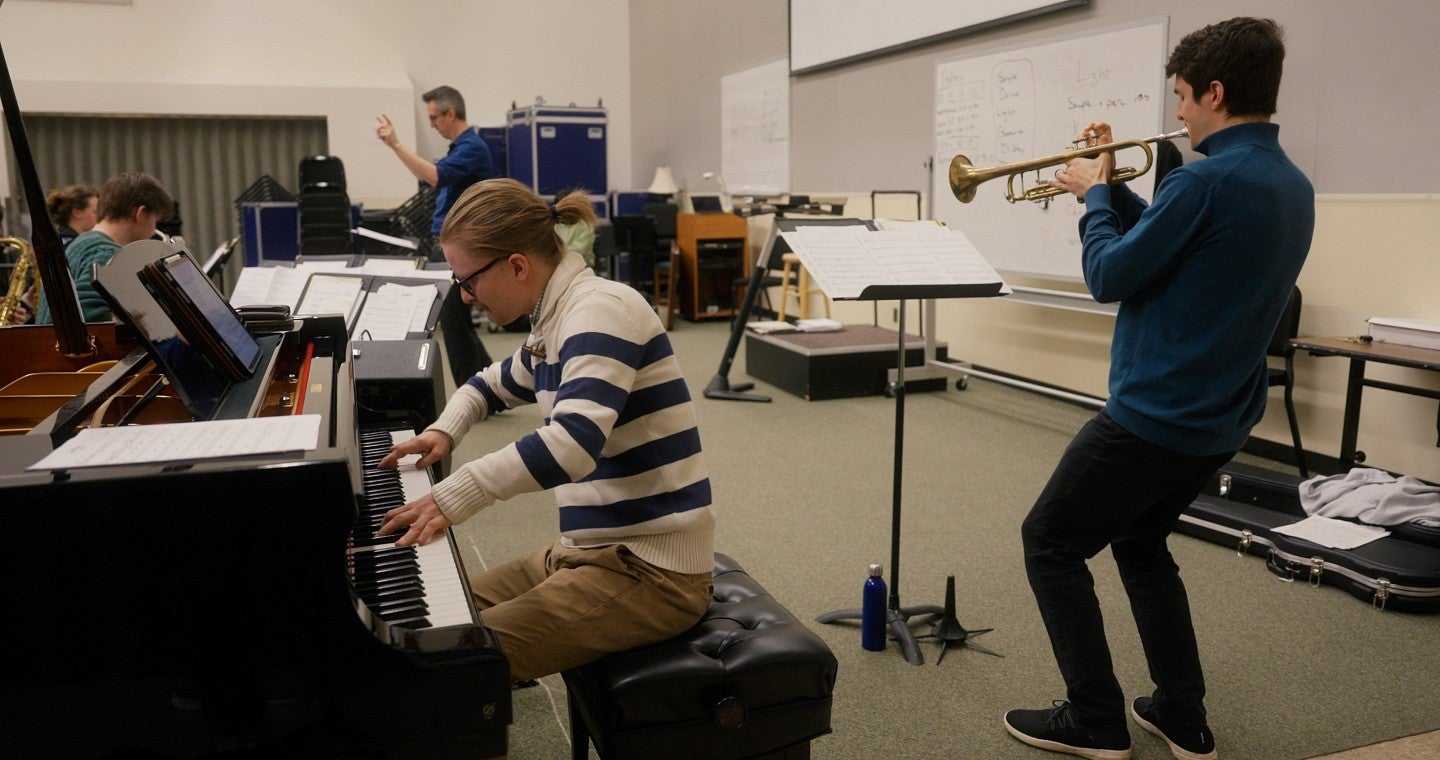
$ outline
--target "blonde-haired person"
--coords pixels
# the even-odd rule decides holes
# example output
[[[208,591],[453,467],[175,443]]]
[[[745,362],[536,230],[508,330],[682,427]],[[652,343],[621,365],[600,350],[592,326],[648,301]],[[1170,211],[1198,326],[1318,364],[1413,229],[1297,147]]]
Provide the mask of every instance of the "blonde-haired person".
[[[397,545],[425,543],[492,504],[522,493],[553,489],[559,506],[560,538],[523,557],[470,577],[470,587],[485,624],[497,632],[515,680],[526,680],[578,666],[607,654],[666,640],[694,625],[708,606],[713,565],[713,522],[710,487],[691,397],[660,319],[636,289],[595,276],[578,253],[564,251],[555,224],[593,223],[594,211],[585,193],[570,193],[551,206],[515,180],[497,179],[475,184],[461,196],[445,221],[439,242],[467,303],[476,303],[495,324],[507,324],[529,313],[533,329],[521,350],[482,371],[457,390],[436,422],[422,434],[394,448],[379,466],[394,467],[403,455],[420,454],[416,467],[426,467],[448,454],[469,428],[499,410],[537,402],[546,424],[520,440],[459,467],[424,497],[386,513],[379,535],[403,531]]]

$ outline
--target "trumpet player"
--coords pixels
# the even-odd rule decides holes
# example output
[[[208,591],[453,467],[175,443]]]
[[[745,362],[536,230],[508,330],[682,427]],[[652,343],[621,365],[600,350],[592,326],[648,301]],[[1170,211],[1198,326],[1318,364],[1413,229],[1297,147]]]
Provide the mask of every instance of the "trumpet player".
[[[1185,588],[1165,541],[1179,516],[1217,469],[1231,459],[1263,414],[1266,401],[1265,351],[1307,255],[1314,226],[1314,188],[1280,147],[1274,115],[1284,56],[1282,29],[1270,19],[1234,18],[1191,32],[1176,47],[1165,64],[1192,147],[1205,158],[1168,173],[1149,206],[1125,185],[1108,185],[1113,154],[1071,160],[1056,172],[1051,183],[1084,199],[1082,269],[1088,288],[1098,301],[1120,303],[1112,343],[1108,403],[1075,437],[1022,525],[1025,568],[1067,692],[1048,709],[1007,711],[1003,720],[1008,732],[1026,744],[1088,758],[1124,760],[1132,755],[1125,696],[1115,676],[1087,560],[1110,546],[1135,618],[1154,689],[1129,703],[1128,714],[1140,728],[1162,739],[1175,757],[1188,760],[1217,757],[1204,702],[1206,688]],[[1087,125],[1102,144],[1113,141],[1108,123]]]

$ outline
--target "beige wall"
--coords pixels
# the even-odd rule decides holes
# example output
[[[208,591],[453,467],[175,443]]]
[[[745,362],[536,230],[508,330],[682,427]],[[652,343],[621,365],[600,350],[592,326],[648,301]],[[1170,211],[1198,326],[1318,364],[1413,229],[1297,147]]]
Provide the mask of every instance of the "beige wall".
[[[1305,298],[1301,332],[1308,335],[1356,335],[1371,315],[1407,316],[1440,322],[1440,300],[1431,293],[1440,269],[1440,154],[1426,148],[1425,125],[1440,122],[1440,102],[1429,96],[1425,76],[1440,60],[1429,31],[1440,24],[1440,6],[1428,0],[1326,0],[1225,0],[1204,4],[1167,0],[1093,0],[1088,7],[791,80],[790,171],[794,192],[853,195],[849,215],[866,216],[870,189],[925,189],[930,183],[924,163],[932,145],[935,64],[1167,16],[1172,44],[1191,29],[1235,15],[1275,16],[1287,28],[1289,57],[1277,115],[1283,144],[1321,192],[1315,243],[1300,282]],[[631,38],[649,42],[632,47],[635,127],[634,177],[646,181],[657,163],[671,164],[682,187],[721,162],[719,78],[787,55],[786,4],[769,0],[738,0],[720,5],[662,0],[632,0]],[[941,302],[938,337],[949,344],[951,356],[1093,395],[1105,395],[1112,318],[998,300],[983,302]],[[1359,444],[1374,465],[1440,480],[1435,401],[1371,389],[1365,396]],[[1303,356],[1297,358],[1299,415],[1306,449],[1337,456],[1347,362]],[[1256,436],[1289,445],[1284,410],[1277,391]],[[1440,387],[1440,375],[1378,367],[1372,374],[1430,388]],[[836,304],[835,316],[847,322],[870,322],[871,304]],[[1173,95],[1166,107],[1166,129],[1175,129]],[[879,308],[882,323],[891,324],[892,303]],[[1072,285],[1031,281],[1023,284],[1065,288]]]
[[[0,37],[23,110],[31,112],[239,115],[322,115],[328,118],[330,151],[345,161],[351,197],[383,207],[414,194],[415,180],[372,134],[376,114],[386,113],[395,121],[402,140],[430,158],[444,155],[447,143],[429,128],[418,94],[444,83],[465,94],[469,119],[475,125],[502,125],[513,101],[525,106],[541,95],[551,104],[595,105],[600,98],[610,111],[609,169],[612,185],[630,186],[629,23],[626,0],[548,0],[542,3],[435,0],[140,0],[122,5],[11,1],[0,7]],[[0,193],[8,186],[0,164]]]

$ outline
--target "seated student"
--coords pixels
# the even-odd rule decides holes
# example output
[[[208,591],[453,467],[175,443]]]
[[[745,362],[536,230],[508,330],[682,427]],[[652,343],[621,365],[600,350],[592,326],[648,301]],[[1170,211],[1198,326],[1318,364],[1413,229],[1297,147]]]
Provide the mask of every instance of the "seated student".
[[[595,213],[586,195],[572,192],[552,206],[513,179],[492,179],[475,184],[462,195],[444,222],[439,242],[466,304],[476,303],[495,324],[508,324],[530,313],[533,331],[517,353],[484,369],[457,390],[436,422],[420,435],[394,447],[379,466],[395,467],[402,455],[421,454],[416,467],[426,467],[447,455],[471,427],[500,410],[538,402],[544,426],[514,443],[462,465],[421,498],[387,513],[377,535],[399,534],[396,545],[423,544],[493,504],[521,493],[553,489],[559,506],[560,538],[521,558],[470,576],[471,592],[487,626],[496,632],[516,680],[527,680],[582,665],[604,655],[664,641],[691,627],[708,608],[714,557],[710,482],[701,449],[694,405],[665,330],[644,297],[632,287],[597,277],[577,253],[563,251],[554,225],[591,222]]]
[[[98,220],[93,229],[78,235],[66,249],[66,258],[79,298],[85,322],[108,321],[112,316],[109,306],[95,289],[92,279],[93,265],[107,263],[123,245],[152,237],[160,219],[170,216],[174,210],[174,200],[157,180],[148,174],[131,171],[110,178],[99,189]],[[50,306],[42,294],[35,321],[40,324],[52,323]]]
[[[88,185],[73,185],[63,189],[51,192],[47,199],[47,212],[58,233],[62,246],[68,246],[79,235],[92,229],[97,224],[98,200],[98,190]]]
[[[574,223],[559,223],[555,225],[556,234],[560,237],[564,250],[579,253],[585,260],[587,266],[593,268],[596,262],[594,247],[596,239],[596,223],[593,219],[589,221],[583,219]],[[573,190],[564,190],[557,192],[556,199],[563,197],[573,192],[586,193],[581,187]]]

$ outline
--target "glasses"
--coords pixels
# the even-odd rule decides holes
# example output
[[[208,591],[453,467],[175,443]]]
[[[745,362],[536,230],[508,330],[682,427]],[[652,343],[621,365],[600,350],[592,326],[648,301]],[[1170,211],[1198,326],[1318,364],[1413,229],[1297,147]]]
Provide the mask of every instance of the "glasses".
[[[451,279],[453,284],[458,286],[465,292],[473,297],[476,296],[471,282],[502,261],[508,260],[509,256],[501,256],[493,259],[471,274],[463,278],[458,277],[452,273]]]

